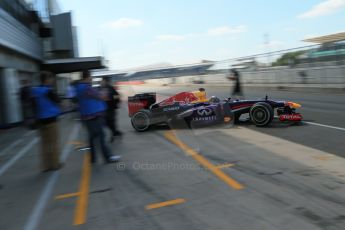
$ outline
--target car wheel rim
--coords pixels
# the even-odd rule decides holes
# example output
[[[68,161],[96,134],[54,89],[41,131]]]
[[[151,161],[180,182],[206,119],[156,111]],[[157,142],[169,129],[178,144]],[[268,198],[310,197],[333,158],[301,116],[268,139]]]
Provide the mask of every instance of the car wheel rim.
[[[133,125],[134,125],[137,130],[143,130],[147,129],[147,128],[149,125],[149,119],[147,115],[143,113],[138,113],[136,114],[135,114],[132,120]]]
[[[254,111],[253,115],[253,119],[254,117],[255,122],[261,124],[259,123],[264,123],[267,119],[267,113],[264,109],[260,108],[258,108]]]

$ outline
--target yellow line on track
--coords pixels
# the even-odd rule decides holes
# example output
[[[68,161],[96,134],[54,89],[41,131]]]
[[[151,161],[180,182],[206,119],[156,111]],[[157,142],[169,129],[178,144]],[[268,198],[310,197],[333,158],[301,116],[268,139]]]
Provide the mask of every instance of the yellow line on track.
[[[85,142],[77,141],[71,141],[70,144],[75,145],[83,145],[84,143]]]
[[[71,193],[67,194],[59,195],[55,197],[56,200],[69,198],[78,196],[81,194],[78,192],[74,193]]]
[[[88,204],[89,188],[91,171],[90,162],[90,154],[88,153],[87,152],[84,156],[83,166],[79,192],[80,194],[78,197],[74,214],[74,220],[73,225],[80,225],[86,223],[87,212]]]
[[[314,158],[319,160],[326,161],[331,159],[332,157],[332,155],[328,154],[328,155],[314,156]]]
[[[228,164],[217,165],[216,167],[219,169],[227,168],[232,167],[235,165],[230,163]]]
[[[163,207],[170,206],[183,203],[187,202],[184,200],[186,199],[174,199],[176,200],[172,200],[159,203],[156,203],[148,205],[145,207],[147,211],[148,210],[155,209]]]
[[[220,169],[216,166],[211,163],[205,158],[194,150],[178,139],[177,139],[175,135],[172,131],[167,131],[164,135],[167,139],[179,147],[203,166],[215,175],[221,180],[231,187],[237,190],[243,189],[245,187],[238,182],[230,177],[226,174]]]

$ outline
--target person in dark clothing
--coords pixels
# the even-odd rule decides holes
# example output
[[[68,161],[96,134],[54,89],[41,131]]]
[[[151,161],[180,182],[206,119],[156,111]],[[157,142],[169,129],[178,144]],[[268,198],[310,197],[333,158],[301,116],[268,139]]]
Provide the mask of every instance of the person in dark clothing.
[[[26,103],[31,102],[30,97],[31,99],[31,86],[28,80],[26,79],[25,79],[21,81],[22,88],[21,86],[19,93],[20,99],[23,104],[28,104]]]
[[[101,148],[105,162],[110,163],[117,162],[120,158],[120,156],[113,156],[110,152],[106,145],[104,132],[103,127],[103,114],[106,109],[106,105],[103,100],[107,99],[95,89],[91,86],[92,79],[88,70],[83,72],[82,80],[75,85],[77,97],[81,118],[87,129],[89,136],[89,143],[91,150],[91,163],[96,163],[95,146],[95,140],[99,139]]]
[[[53,170],[59,170],[63,165],[59,160],[59,140],[58,130],[57,119],[60,114],[60,110],[58,106],[59,100],[60,102],[58,95],[54,91],[52,86],[54,81],[53,75],[48,72],[41,72],[41,81],[42,85],[32,88],[31,93],[32,97],[34,101],[36,112],[36,117],[39,128],[41,139],[42,172]]]
[[[21,81],[21,84],[22,86],[19,91],[19,95],[21,103],[22,113],[24,124],[25,125],[30,128],[34,128],[35,124],[35,120],[34,113],[35,113],[34,109],[34,102],[32,97],[31,92],[32,87],[29,81],[30,80],[25,79]]]
[[[118,108],[120,101],[120,96],[119,94],[114,88],[111,84],[111,82],[110,78],[103,78],[101,90],[102,94],[106,97],[105,101],[107,105],[107,108],[105,116],[106,122],[107,127],[112,131],[112,135],[111,142],[113,142],[115,136],[122,136],[122,132],[119,131],[117,127],[116,119],[117,115],[116,111]]]
[[[230,76],[227,78],[230,80],[235,81],[234,87],[232,93],[232,97],[237,97],[235,98],[239,99],[243,97],[242,87],[241,86],[240,76],[239,72],[235,69],[231,69],[230,72]]]
[[[303,70],[298,72],[300,77],[301,77],[302,84],[306,84],[307,82],[307,72]]]

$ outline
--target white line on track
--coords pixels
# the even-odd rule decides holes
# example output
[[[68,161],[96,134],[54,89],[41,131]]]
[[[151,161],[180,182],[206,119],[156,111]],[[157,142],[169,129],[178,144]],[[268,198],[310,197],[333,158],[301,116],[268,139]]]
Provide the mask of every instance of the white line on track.
[[[33,230],[37,229],[37,227],[44,211],[48,202],[50,198],[54,187],[57,181],[60,174],[60,171],[54,171],[50,176],[47,181],[42,192],[41,193],[38,200],[29,217],[24,227],[24,230]],[[63,150],[63,152],[61,156],[61,161],[64,162],[67,160],[69,154],[72,150],[73,146],[72,144],[66,144]],[[80,124],[76,124],[78,125],[75,125],[67,141],[67,143],[71,141],[75,138],[76,138],[80,128]]]
[[[338,130],[345,131],[345,128],[333,126],[321,124],[312,122],[305,122],[304,120],[304,123],[317,126],[328,128],[334,129]]]
[[[345,128],[333,126],[327,125],[322,124],[313,122],[302,121],[303,123],[313,125],[322,127],[327,128],[334,129],[338,130],[345,131]],[[279,118],[279,116],[274,116],[274,118]]]
[[[2,166],[0,168],[0,176],[4,173],[19,159],[23,156],[38,142],[38,138],[37,137],[34,139],[27,145],[17,154],[9,160]]]
[[[35,131],[29,131],[31,132],[27,132],[24,136],[23,134],[23,137],[19,139],[14,142],[13,142],[0,152],[0,156],[2,156],[6,155],[6,154],[9,150],[13,148],[19,144],[24,140],[24,137],[28,136],[34,132]]]
[[[9,150],[13,148],[23,141],[23,138],[19,139],[14,142],[13,142],[0,152],[0,156],[6,155],[6,154]]]
[[[35,132],[38,132],[36,130],[32,130],[30,131],[25,134],[24,133],[24,137],[28,136]]]

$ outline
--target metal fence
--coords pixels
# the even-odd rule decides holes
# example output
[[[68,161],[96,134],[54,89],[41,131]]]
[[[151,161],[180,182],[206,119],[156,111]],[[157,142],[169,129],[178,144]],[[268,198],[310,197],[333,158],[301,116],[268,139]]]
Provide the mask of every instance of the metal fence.
[[[334,43],[319,45],[314,45],[295,48],[276,51],[272,52],[234,58],[224,60],[216,62],[216,66],[222,68],[226,69],[232,66],[243,66],[259,68],[267,68],[284,66],[295,67],[311,67],[335,65],[345,65],[345,41],[343,42]]]
[[[237,68],[241,73],[243,83],[248,84],[341,84],[345,85],[345,43],[337,43],[317,46],[308,46],[255,55],[225,60],[217,62],[211,70],[215,75],[204,76],[204,80],[213,83],[221,83],[227,80],[221,74],[227,74],[230,68]]]

